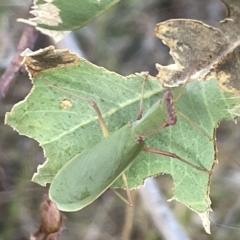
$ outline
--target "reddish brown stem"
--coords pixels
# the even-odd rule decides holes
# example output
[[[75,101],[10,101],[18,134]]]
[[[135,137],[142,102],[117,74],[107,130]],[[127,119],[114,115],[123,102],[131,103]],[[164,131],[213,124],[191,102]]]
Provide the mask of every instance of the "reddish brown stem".
[[[37,39],[38,33],[35,27],[29,26],[27,25],[24,30],[23,32],[17,48],[17,51],[14,56],[11,62],[3,74],[0,79],[0,101],[1,101],[6,97],[7,93],[11,87],[15,82],[16,79],[20,72],[21,68],[21,64],[22,58],[20,55],[26,48],[30,48],[33,49],[36,39]]]
[[[144,97],[144,90],[146,81],[149,75],[148,71],[147,73],[146,71],[144,74],[144,79],[142,85],[141,97],[140,101],[139,110],[137,117],[137,120],[140,120],[142,117],[143,99]]]

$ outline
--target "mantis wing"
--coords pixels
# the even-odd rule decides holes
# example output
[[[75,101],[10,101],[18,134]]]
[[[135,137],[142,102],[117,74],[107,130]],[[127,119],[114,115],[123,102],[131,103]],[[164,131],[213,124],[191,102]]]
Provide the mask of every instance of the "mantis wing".
[[[60,210],[65,211],[75,211],[81,209],[92,202],[102,194],[130,165],[138,154],[140,153],[144,145],[144,142],[136,143],[135,139],[136,135],[132,131],[131,127],[126,125],[115,132],[94,146],[90,149],[85,151],[68,162],[58,173],[53,180],[50,187],[49,193],[51,200],[55,202]]]

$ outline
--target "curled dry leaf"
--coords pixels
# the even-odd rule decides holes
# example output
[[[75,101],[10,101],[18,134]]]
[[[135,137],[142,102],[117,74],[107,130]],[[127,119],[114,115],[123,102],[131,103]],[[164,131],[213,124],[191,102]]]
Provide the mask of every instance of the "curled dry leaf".
[[[227,9],[227,18],[220,22],[220,28],[215,28],[203,23],[204,22],[187,19],[178,19],[170,20],[157,24],[155,31],[155,35],[159,38],[170,48],[170,53],[176,63],[168,66],[155,65],[159,72],[158,77],[165,85],[170,87],[182,84],[188,79],[190,74],[195,78],[208,79],[213,77],[217,78],[221,87],[226,91],[234,93],[240,93],[240,83],[238,77],[240,73],[239,53],[240,43],[239,23],[240,21],[240,2],[233,0],[223,0],[224,3]]]
[[[65,67],[71,65],[75,65],[77,64],[79,59],[77,55],[72,53],[70,53],[68,49],[63,49],[55,50],[54,46],[49,46],[49,47],[33,52],[29,49],[27,49],[20,55],[24,58],[22,63],[25,67],[29,74],[30,79],[32,79],[39,72],[54,68],[60,68]]]
[[[30,240],[41,240],[39,239],[46,240],[57,240],[58,237],[62,232],[65,228],[63,224],[63,217],[56,205],[56,204],[49,199],[48,195],[44,194],[43,201],[40,206],[41,216],[41,224],[38,231],[32,236],[31,235]]]

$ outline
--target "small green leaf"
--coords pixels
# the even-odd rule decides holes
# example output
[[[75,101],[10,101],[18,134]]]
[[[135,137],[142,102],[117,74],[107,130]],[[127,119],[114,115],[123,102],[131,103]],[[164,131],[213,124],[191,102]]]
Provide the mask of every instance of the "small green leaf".
[[[62,0],[46,1],[40,0],[38,1],[34,1],[33,10],[30,11],[35,17],[28,20],[24,19],[18,19],[18,21],[24,22],[31,25],[35,26],[39,30],[46,34],[50,35],[52,37],[57,41],[61,39],[64,34],[68,31],[74,30],[82,27],[106,11],[121,0],[67,0]]]

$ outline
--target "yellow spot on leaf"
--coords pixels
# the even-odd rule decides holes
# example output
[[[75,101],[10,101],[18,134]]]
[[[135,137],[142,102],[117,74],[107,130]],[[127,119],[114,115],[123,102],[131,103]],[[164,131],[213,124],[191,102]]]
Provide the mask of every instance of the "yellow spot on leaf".
[[[68,99],[64,99],[60,104],[60,107],[65,109],[70,108],[73,106],[72,101]]]

